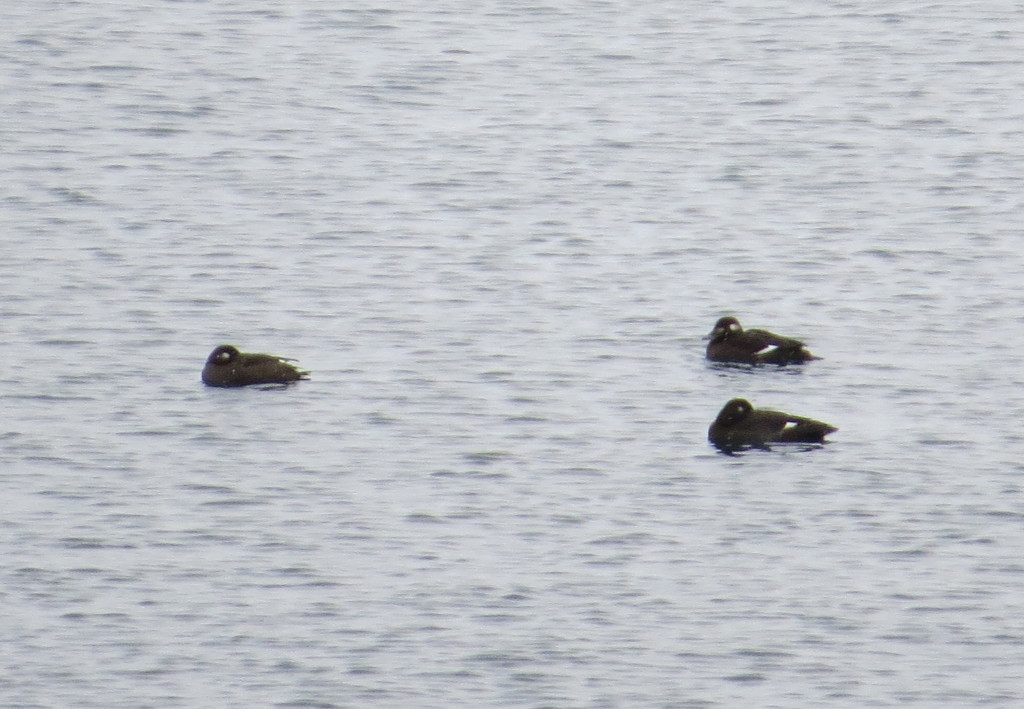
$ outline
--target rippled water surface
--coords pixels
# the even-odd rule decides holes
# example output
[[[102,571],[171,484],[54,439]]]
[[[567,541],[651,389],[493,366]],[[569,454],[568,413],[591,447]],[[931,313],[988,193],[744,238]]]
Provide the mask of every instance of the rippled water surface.
[[[0,9],[2,215],[0,429],[2,707],[1019,707],[1024,701],[1024,505],[1021,482],[1024,135],[1024,12],[1010,3],[857,4],[652,2],[361,4],[155,1],[143,4],[12,2]],[[734,395],[838,425],[830,445],[723,456],[706,444],[707,425]],[[708,366],[700,339],[723,313],[803,340],[824,359],[802,368],[758,370]],[[209,350],[221,343],[298,358],[313,380],[275,391],[204,389],[198,376]]]

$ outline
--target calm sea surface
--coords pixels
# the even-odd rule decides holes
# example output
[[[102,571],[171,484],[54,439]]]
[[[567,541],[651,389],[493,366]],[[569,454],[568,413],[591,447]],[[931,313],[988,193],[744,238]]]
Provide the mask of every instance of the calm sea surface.
[[[473,707],[587,708],[1016,707],[1024,706],[1024,374],[1024,9],[1012,2],[858,3],[754,2],[370,3],[194,1],[72,2],[13,0],[0,7],[0,286],[0,608],[0,706],[32,708]],[[706,443],[707,425],[734,395],[839,426],[829,446],[721,456]],[[701,339],[723,313],[805,340],[823,359],[804,368],[755,371],[708,366]],[[313,380],[279,390],[203,388],[198,373],[218,343],[298,358]]]

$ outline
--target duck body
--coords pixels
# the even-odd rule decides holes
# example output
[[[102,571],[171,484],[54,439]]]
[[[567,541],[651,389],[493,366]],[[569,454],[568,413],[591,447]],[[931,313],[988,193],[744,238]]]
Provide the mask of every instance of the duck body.
[[[710,340],[706,349],[706,358],[711,361],[754,365],[765,364],[783,365],[803,363],[820,358],[808,351],[802,341],[778,335],[769,331],[758,329],[744,330],[735,317],[727,316],[719,319],[706,339]]]
[[[202,383],[212,387],[239,387],[262,384],[287,384],[304,379],[308,379],[309,372],[298,369],[291,360],[273,355],[254,353],[243,353],[231,345],[221,345],[214,349],[208,358],[202,372]]]
[[[727,402],[709,428],[708,435],[709,441],[718,448],[728,451],[746,448],[768,448],[769,443],[824,443],[825,436],[838,430],[835,426],[817,420],[768,409],[755,409],[749,401],[737,398]]]

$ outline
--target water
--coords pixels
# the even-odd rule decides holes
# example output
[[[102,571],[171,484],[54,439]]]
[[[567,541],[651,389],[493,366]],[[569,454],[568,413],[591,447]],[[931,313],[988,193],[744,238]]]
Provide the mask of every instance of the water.
[[[1,472],[2,707],[1018,707],[1024,698],[1024,636],[1020,413],[1022,146],[1021,9],[1011,4],[692,3],[527,5],[445,2],[426,7],[303,2],[251,5],[223,2],[7,3],[2,10],[3,199]],[[827,447],[724,457],[706,444],[706,426],[733,395],[840,426]],[[722,313],[805,340],[824,359],[805,368],[754,372],[706,365],[700,339]],[[198,382],[206,354],[219,342],[298,358],[314,379],[284,390],[211,390]]]

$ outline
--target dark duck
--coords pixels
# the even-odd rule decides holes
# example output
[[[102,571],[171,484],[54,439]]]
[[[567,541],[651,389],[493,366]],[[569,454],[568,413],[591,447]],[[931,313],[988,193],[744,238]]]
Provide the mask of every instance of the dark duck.
[[[202,372],[202,383],[212,387],[241,387],[251,385],[284,385],[303,379],[308,379],[309,372],[298,369],[289,359],[268,354],[244,353],[231,345],[221,345],[214,349],[208,358]]]
[[[708,437],[710,442],[723,451],[733,451],[746,448],[757,448],[768,449],[770,443],[824,443],[825,436],[839,430],[832,425],[816,420],[769,409],[755,409],[749,401],[739,398],[728,401],[709,428]]]
[[[744,330],[735,317],[727,316],[719,319],[713,329],[705,339],[710,339],[706,349],[706,359],[716,362],[747,364],[751,365],[768,364],[781,365],[798,364],[821,358],[808,351],[803,342],[759,329]]]

